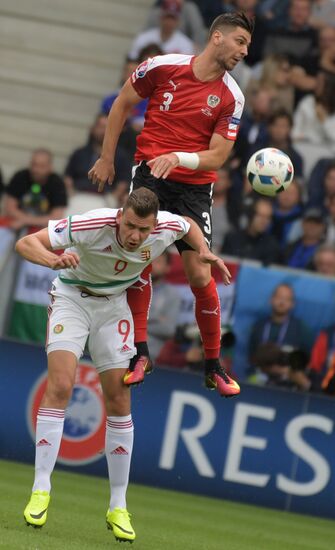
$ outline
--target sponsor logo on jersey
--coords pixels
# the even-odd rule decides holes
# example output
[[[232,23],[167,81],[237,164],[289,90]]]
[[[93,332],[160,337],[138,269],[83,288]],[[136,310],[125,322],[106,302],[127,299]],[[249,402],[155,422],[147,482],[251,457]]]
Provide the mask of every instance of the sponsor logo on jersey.
[[[60,233],[66,228],[68,224],[68,220],[66,219],[61,219],[56,225],[53,232]]]
[[[151,258],[151,249],[149,248],[145,248],[140,251],[142,261],[149,261]]]
[[[143,62],[136,68],[135,73],[133,73],[135,76],[135,80],[139,78],[143,78],[145,76],[149,65],[148,60],[147,60]]]
[[[174,81],[173,80],[169,80],[169,85],[170,83],[173,88],[175,92],[177,87],[178,86],[180,85],[180,83],[174,83]]]
[[[207,105],[210,107],[215,108],[220,102],[220,98],[218,96],[214,95],[209,95],[207,99]]]
[[[59,334],[63,332],[64,328],[64,326],[60,324],[56,324],[53,329],[53,331],[55,334]]]
[[[103,252],[105,252],[112,253],[113,251],[111,245],[106,246],[103,250]]]
[[[104,447],[106,416],[99,377],[95,368],[91,364],[81,363],[77,367],[75,383],[71,400],[65,414],[64,429],[62,441],[57,461],[68,465],[82,465],[101,459]],[[37,380],[30,392],[27,411],[27,422],[32,439],[35,440],[36,419],[38,410],[47,385],[47,372],[45,371]],[[42,440],[38,442],[39,446],[49,445],[47,441]]]
[[[204,114],[209,117],[212,117],[213,115],[212,111],[208,108],[203,108],[202,107],[201,112]]]

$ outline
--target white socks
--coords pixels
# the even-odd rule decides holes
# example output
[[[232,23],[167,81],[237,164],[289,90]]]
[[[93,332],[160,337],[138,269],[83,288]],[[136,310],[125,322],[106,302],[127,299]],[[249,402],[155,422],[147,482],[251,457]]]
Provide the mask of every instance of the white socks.
[[[134,430],[131,415],[125,416],[111,416],[107,417],[105,446],[106,457],[108,466],[109,478],[111,488],[110,511],[116,507],[121,508],[126,508],[126,493],[128,485],[129,474],[132,450],[133,446],[133,434]]]
[[[44,408],[40,407],[37,415],[36,436],[35,474],[33,491],[40,490],[50,492],[51,487],[50,478],[54,468],[58,454],[60,446],[63,431],[65,411],[60,409]]]

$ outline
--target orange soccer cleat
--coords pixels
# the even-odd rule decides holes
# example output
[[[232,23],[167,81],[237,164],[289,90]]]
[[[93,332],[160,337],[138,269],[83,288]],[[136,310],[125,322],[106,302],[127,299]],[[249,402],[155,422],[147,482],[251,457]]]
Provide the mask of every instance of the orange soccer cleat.
[[[230,377],[227,373],[225,369],[220,365],[219,360],[210,367],[206,369],[205,380],[205,385],[208,389],[212,390],[216,389],[221,396],[227,397],[231,397],[240,393],[240,387],[237,382]]]
[[[153,364],[149,356],[143,355],[138,355],[128,368],[123,378],[124,384],[128,385],[128,386],[141,384],[143,382],[145,374],[150,374],[153,369]]]

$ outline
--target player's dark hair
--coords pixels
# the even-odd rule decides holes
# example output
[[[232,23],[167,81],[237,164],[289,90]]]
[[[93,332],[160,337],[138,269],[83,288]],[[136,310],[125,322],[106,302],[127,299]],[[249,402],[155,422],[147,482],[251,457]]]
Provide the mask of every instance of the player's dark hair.
[[[131,208],[138,217],[144,218],[152,214],[157,217],[159,206],[159,202],[157,196],[153,192],[146,188],[140,187],[132,192],[128,197],[125,204],[123,208],[124,211]]]
[[[254,28],[254,19],[248,17],[245,13],[241,12],[234,12],[232,13],[227,13],[219,15],[213,22],[209,30],[209,39],[216,30],[220,30],[224,27],[234,27],[232,28],[240,27],[244,29],[252,35]]]

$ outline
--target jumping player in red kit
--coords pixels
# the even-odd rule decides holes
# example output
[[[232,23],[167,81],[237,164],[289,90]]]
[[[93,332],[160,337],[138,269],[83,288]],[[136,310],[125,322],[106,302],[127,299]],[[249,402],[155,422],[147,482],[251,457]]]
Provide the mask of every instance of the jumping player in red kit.
[[[140,64],[123,87],[110,112],[101,155],[88,175],[101,191],[107,181],[111,184],[114,177],[114,158],[116,146],[123,126],[132,107],[144,98],[149,98],[144,127],[137,139],[136,164],[133,170],[132,190],[144,185],[155,192],[159,199],[161,209],[192,218],[199,225],[209,245],[211,241],[211,203],[212,187],[217,178],[216,172],[228,158],[236,138],[244,105],[244,97],[239,87],[228,71],[247,55],[253,29],[253,22],[242,13],[231,13],[221,15],[215,19],[210,29],[206,48],[197,56],[171,54],[154,57]],[[240,393],[239,385],[222,368],[219,363],[221,331],[220,304],[215,282],[209,265],[202,263],[197,252],[181,240],[177,245],[190,286],[195,298],[195,313],[203,344],[205,359],[205,386],[210,389],[215,389],[223,396],[231,396]],[[125,384],[130,385],[142,382],[145,373],[151,371],[152,366],[147,345],[147,319],[151,296],[150,273],[144,270],[141,284],[128,290],[128,301],[134,318],[137,353],[124,378]]]

